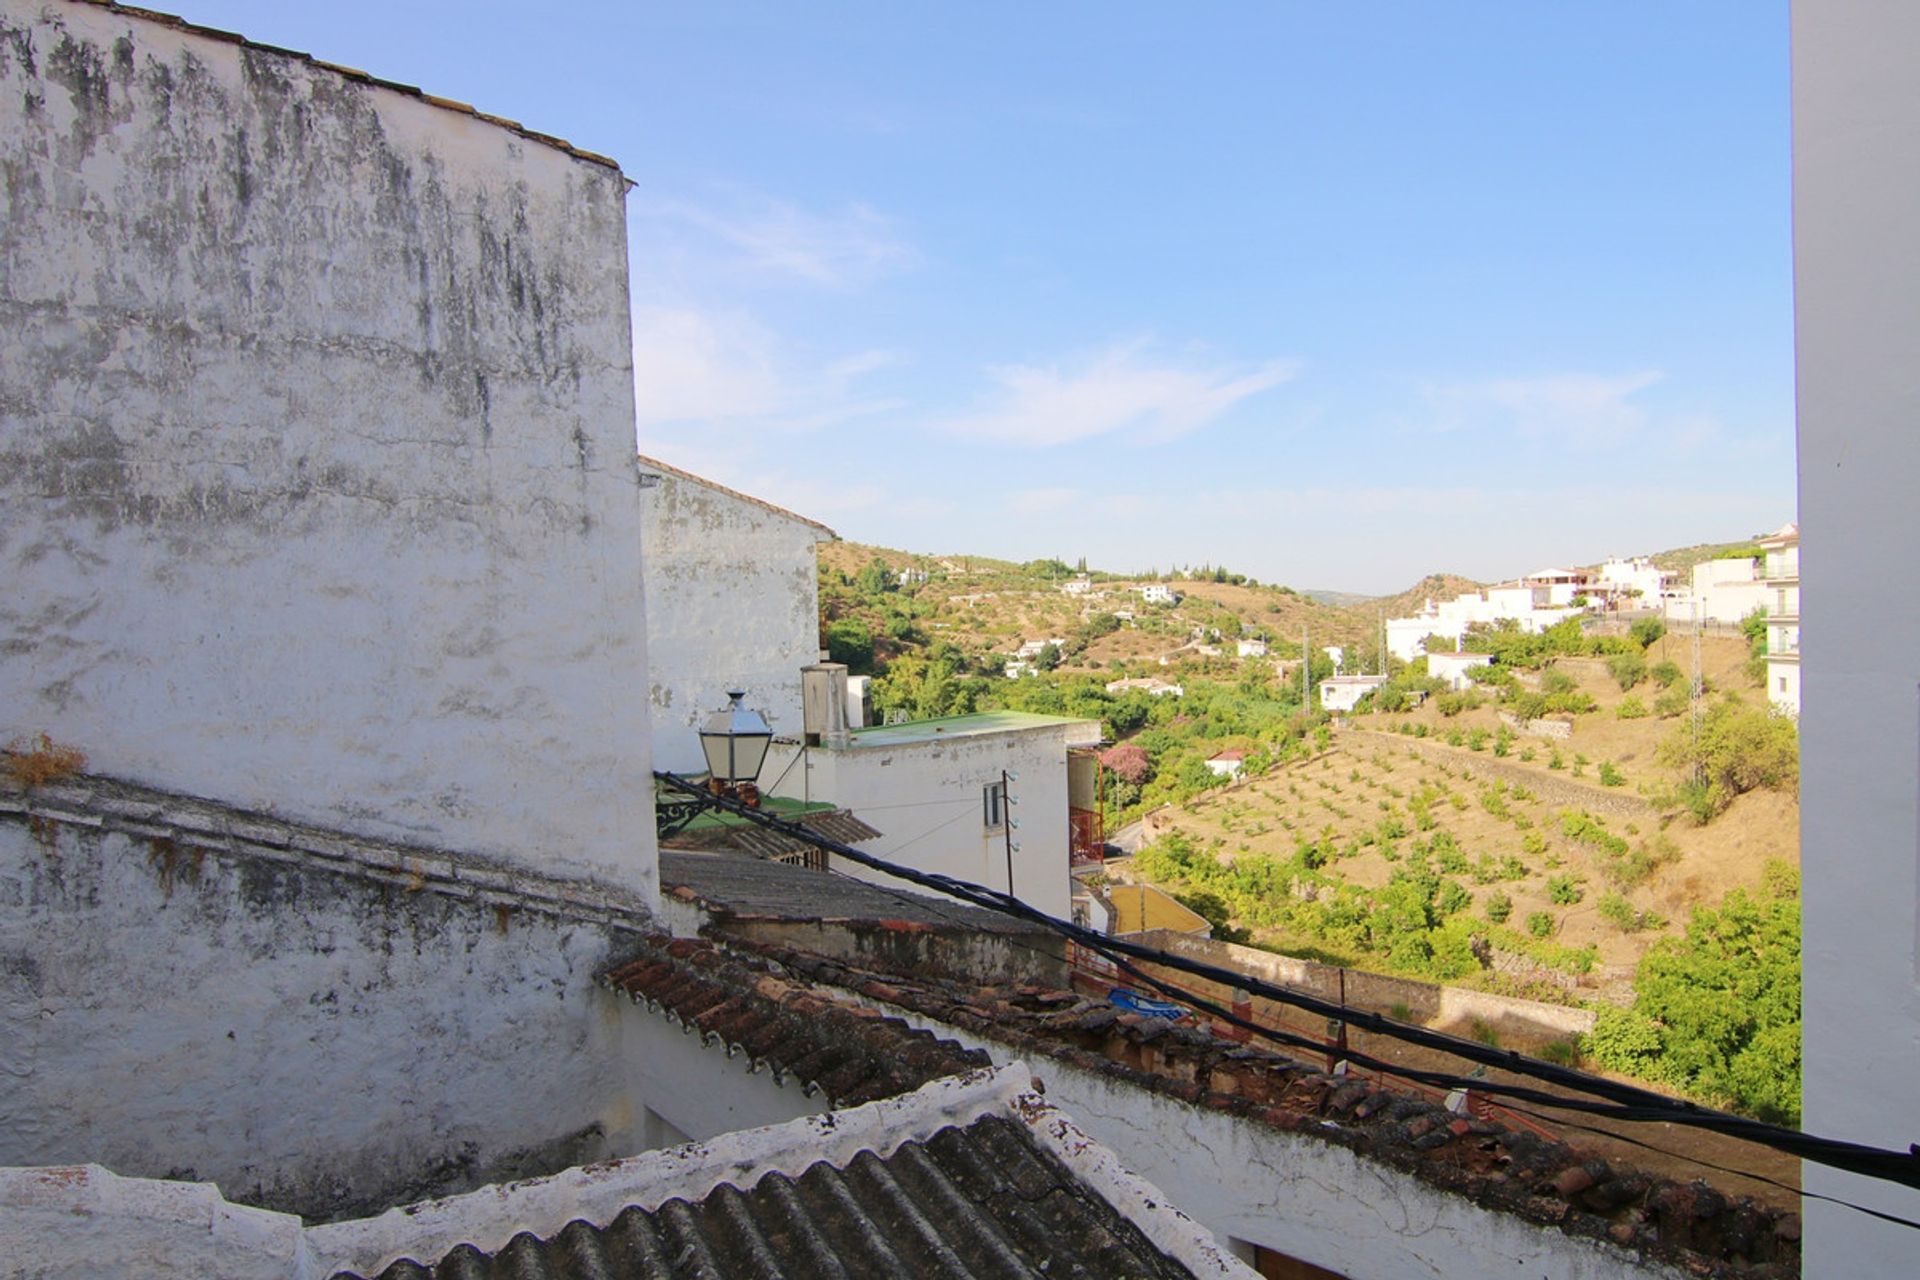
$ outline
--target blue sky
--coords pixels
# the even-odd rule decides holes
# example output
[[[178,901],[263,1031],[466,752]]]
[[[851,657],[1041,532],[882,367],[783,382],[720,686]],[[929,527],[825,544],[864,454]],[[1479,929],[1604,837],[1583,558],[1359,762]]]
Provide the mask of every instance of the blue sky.
[[[1202,561],[1298,586],[1391,592],[1436,569],[1484,577],[1767,530],[1794,516],[1787,33],[1785,0],[1198,4],[744,4],[182,3],[182,15],[462,99],[616,158],[637,185],[628,200],[641,449],[796,509],[855,539],[922,551],[1076,559],[1119,570]]]

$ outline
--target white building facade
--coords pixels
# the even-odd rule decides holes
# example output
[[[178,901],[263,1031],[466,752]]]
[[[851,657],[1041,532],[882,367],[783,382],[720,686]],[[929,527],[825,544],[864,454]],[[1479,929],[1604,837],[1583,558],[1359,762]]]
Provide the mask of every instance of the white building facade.
[[[644,495],[645,588],[648,601],[648,688],[654,757],[660,769],[698,773],[706,768],[696,731],[709,715],[727,705],[729,691],[744,691],[746,704],[763,715],[775,733],[796,736],[802,732],[800,668],[821,659],[816,544],[837,538],[831,528],[645,456],[639,459],[642,477],[654,477]]]
[[[1801,736],[1804,1126],[1811,1133],[1899,1150],[1920,1139],[1920,771],[1920,594],[1888,583],[1888,558],[1920,546],[1920,433],[1913,428],[1920,397],[1920,256],[1920,7],[1877,0],[1799,0],[1792,7],[1794,241],[1800,515],[1811,563]],[[1803,1274],[1813,1280],[1911,1276],[1919,1253],[1914,1230],[1810,1197],[1805,1207]],[[1920,1191],[1809,1164],[1802,1164],[1804,1189],[1920,1221]]]
[[[1799,536],[1797,524],[1791,523],[1759,542],[1765,553],[1764,583],[1772,594],[1767,606],[1767,692],[1770,703],[1797,717],[1800,710],[1800,635]]]
[[[1102,731],[1097,721],[1002,711],[855,730],[844,747],[774,743],[762,772],[762,784],[776,795],[832,804],[850,810],[884,833],[862,849],[910,867],[1011,891],[1024,901],[1060,919],[1070,917],[1072,820],[1068,750],[1097,746]],[[831,869],[905,890],[902,882],[836,859]]]

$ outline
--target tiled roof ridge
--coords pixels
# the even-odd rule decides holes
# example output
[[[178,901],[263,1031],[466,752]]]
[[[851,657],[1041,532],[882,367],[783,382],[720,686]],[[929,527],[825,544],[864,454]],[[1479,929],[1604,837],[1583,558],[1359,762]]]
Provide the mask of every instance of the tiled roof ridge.
[[[1571,1234],[1610,1242],[1721,1280],[1798,1276],[1800,1216],[1718,1191],[1701,1179],[1686,1183],[1586,1155],[1569,1144],[1446,1110],[1444,1106],[1358,1077],[1334,1075],[1270,1050],[1217,1037],[1208,1030],[1135,1014],[1076,993],[1022,984],[996,988],[877,972],[774,943],[728,939],[727,946],[774,960],[789,972],[1005,1045],[1036,1066],[1047,1058],[1192,1104],[1339,1145],[1402,1170],[1443,1191]]]
[[[109,0],[70,0],[104,10],[241,47],[293,59],[339,75],[345,79],[404,94],[438,108],[475,118],[537,143],[620,173],[619,163],[606,156],[580,148],[559,137],[534,130],[517,121],[483,112],[466,103],[430,94],[419,87],[377,77],[360,70],[325,61],[310,54],[256,41],[234,32],[198,24],[175,15]]]
[[[551,878],[476,855],[351,834],[110,777],[88,774],[27,788],[0,774],[0,821],[24,821],[40,840],[57,840],[60,827],[116,832],[148,843],[151,857],[169,874],[182,861],[196,866],[208,855],[270,861],[478,903],[505,910],[537,912],[570,920],[651,931],[659,927],[642,898],[597,884]]]
[[[761,508],[775,514],[818,530],[827,535],[827,540],[839,540],[838,533],[826,525],[768,501],[745,493],[645,454],[636,454],[638,463],[647,468],[655,468],[667,473]]]
[[[791,981],[778,966],[761,957],[730,951],[710,941],[654,935],[644,940],[641,953],[601,974],[602,985],[658,1012],[706,1045],[719,1044],[729,1057],[744,1053],[752,1070],[767,1069],[778,1084],[791,1076],[806,1095],[823,1092],[835,1106],[855,1105],[909,1092],[934,1080],[990,1066],[987,1055],[885,1015],[858,1001],[825,995],[811,986]]]

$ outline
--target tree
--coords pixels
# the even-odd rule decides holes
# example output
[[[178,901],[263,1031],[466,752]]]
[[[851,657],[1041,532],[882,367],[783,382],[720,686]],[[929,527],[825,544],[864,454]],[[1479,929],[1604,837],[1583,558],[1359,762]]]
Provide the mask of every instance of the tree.
[[[1634,622],[1629,629],[1630,638],[1644,651],[1666,634],[1666,627],[1664,622],[1656,618],[1643,618]]]
[[[1661,762],[1690,771],[1692,785],[1699,789],[1699,813],[1704,821],[1725,810],[1736,796],[1760,787],[1798,791],[1798,742],[1796,721],[1779,709],[1754,707],[1729,696],[1712,705],[1699,723],[1697,735],[1691,725],[1680,725],[1658,748]]]
[[[1143,748],[1133,743],[1120,743],[1101,755],[1100,762],[1121,780],[1136,786],[1144,785],[1153,775],[1153,765],[1151,759]]]
[[[1636,997],[1631,1009],[1603,1009],[1587,1045],[1601,1065],[1671,1085],[1772,1122],[1797,1126],[1800,1113],[1800,941],[1797,873],[1781,864],[1771,864],[1767,882],[1757,893],[1735,888],[1717,908],[1696,908],[1683,938],[1662,940],[1642,959],[1634,983]]]
[[[871,673],[875,652],[872,632],[865,622],[857,618],[843,618],[830,623],[827,629],[829,655],[832,661],[843,663],[855,674]]]
[[[877,597],[895,589],[897,584],[894,574],[884,559],[876,556],[858,572],[853,583],[861,593],[870,597]]]

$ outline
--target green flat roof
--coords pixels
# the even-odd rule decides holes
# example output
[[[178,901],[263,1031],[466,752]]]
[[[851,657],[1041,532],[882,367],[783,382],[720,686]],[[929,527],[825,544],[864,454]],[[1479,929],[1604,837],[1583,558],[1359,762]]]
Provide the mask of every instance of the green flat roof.
[[[834,810],[837,806],[827,802],[807,802],[792,798],[762,794],[760,808],[764,811],[779,817],[791,819],[803,814]],[[693,819],[681,830],[694,830],[753,825],[750,819],[720,810],[706,810]],[[685,793],[659,785],[657,795],[663,800],[686,799]]]
[[[1072,725],[1095,725],[1094,737],[1098,737],[1098,721],[1085,717],[1062,716],[1003,710],[855,729],[851,735],[853,749],[912,745],[949,738],[966,737]]]

